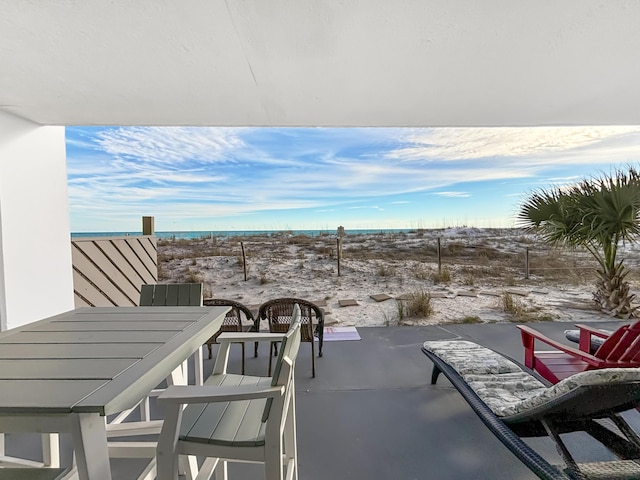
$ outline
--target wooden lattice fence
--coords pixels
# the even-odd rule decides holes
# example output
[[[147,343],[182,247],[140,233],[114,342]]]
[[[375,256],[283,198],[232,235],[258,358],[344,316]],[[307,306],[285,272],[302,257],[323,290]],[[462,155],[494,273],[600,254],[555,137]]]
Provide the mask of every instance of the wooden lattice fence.
[[[138,306],[141,285],[147,283],[157,283],[157,241],[156,236],[139,236],[80,238],[71,240],[75,306]]]

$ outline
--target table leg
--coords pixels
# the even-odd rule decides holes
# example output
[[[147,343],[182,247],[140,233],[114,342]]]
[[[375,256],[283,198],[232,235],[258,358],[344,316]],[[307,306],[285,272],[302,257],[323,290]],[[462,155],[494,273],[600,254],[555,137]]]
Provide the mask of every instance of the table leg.
[[[203,385],[203,347],[198,347],[193,356],[194,360],[194,368],[195,380],[194,385]]]
[[[71,431],[76,456],[79,480],[111,480],[111,474],[104,417],[94,413],[75,413],[71,415]]]
[[[181,456],[179,463],[179,471],[180,475],[185,475],[186,479],[189,480],[195,479],[198,473],[198,470],[196,457],[192,456],[188,456],[185,458]],[[179,367],[173,370],[171,374],[167,379],[168,385],[188,385],[188,379],[185,374],[183,376],[184,368]]]
[[[42,434],[42,440],[43,462],[46,467],[60,468],[59,433],[50,433],[48,434]]]
[[[182,366],[173,370],[170,375],[166,380],[168,386],[177,385],[187,385],[187,380],[184,375]]]
[[[185,380],[185,384],[188,384],[189,374],[189,364],[188,357],[182,364],[182,374]]]

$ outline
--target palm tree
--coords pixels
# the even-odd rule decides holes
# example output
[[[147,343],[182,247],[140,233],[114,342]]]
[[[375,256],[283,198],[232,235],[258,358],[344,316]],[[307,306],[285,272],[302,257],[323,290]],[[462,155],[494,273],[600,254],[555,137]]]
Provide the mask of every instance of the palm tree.
[[[625,172],[618,170],[613,175],[583,180],[579,183],[568,187],[554,187],[534,192],[523,204],[518,215],[519,222],[527,229],[540,235],[544,242],[554,246],[563,246],[573,248],[585,248],[598,262],[596,289],[593,297],[600,310],[612,316],[626,318],[634,316],[637,307],[631,306],[635,296],[629,293],[629,283],[625,279],[629,271],[617,257],[618,248],[622,242],[634,242],[640,232],[640,172],[632,167]]]

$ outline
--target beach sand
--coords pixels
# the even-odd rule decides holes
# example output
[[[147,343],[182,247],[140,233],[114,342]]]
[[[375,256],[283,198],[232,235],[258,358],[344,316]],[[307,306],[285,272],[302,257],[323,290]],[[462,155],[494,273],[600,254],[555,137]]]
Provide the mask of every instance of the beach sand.
[[[464,322],[507,322],[552,321],[575,322],[603,321],[611,318],[594,310],[592,298],[595,264],[587,253],[550,249],[532,236],[513,229],[457,229],[423,230],[407,233],[352,235],[347,232],[342,241],[343,254],[338,266],[338,241],[335,235],[310,236],[296,235],[284,232],[279,234],[190,240],[160,240],[158,244],[160,282],[203,282],[205,298],[224,298],[238,301],[255,310],[261,302],[280,297],[298,297],[318,303],[325,310],[327,326],[354,326],[422,325]],[[427,294],[432,311],[429,315],[409,316],[406,311],[411,302],[403,299],[419,293]],[[622,253],[627,258],[636,259],[640,257],[637,251],[628,246]],[[633,292],[638,290],[635,271],[630,277]],[[242,251],[243,246],[246,260],[246,282]],[[529,268],[528,279],[526,274],[527,256]]]

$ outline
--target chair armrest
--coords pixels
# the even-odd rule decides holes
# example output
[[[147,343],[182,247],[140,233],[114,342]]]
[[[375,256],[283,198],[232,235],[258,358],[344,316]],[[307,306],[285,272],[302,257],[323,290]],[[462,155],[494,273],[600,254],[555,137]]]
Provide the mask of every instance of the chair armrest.
[[[248,342],[269,341],[273,342],[282,341],[285,334],[284,333],[252,332],[223,332],[217,337],[217,341],[220,345],[214,365],[213,374],[222,374],[226,373],[230,348],[231,343],[244,343]]]
[[[603,362],[601,360],[586,352],[571,347],[567,345],[549,338],[537,331],[527,326],[521,325],[516,326],[521,330],[523,345],[525,349],[525,365],[530,368],[529,360],[534,354],[534,346],[535,340],[538,340],[561,351],[576,357],[587,363],[597,366]]]
[[[587,325],[581,324],[575,324],[576,327],[580,330],[581,334],[581,336],[583,331],[587,332],[592,335],[602,338],[607,338],[611,335],[612,331],[605,331]]]
[[[598,342],[594,344],[592,349],[592,336],[601,339],[605,339],[609,337],[612,332],[604,332],[600,330],[593,327],[581,324],[574,325],[579,329],[579,337],[578,341],[579,345],[579,349],[583,351],[592,353],[596,351],[598,346]]]
[[[208,386],[170,386],[158,397],[158,401],[165,404],[211,403],[266,398],[273,398],[284,395],[285,386],[243,386],[243,385],[231,387],[219,386]]]
[[[260,341],[281,341],[285,334],[281,333],[271,333],[265,332],[261,333],[257,332],[222,332],[217,338],[217,343],[224,343],[222,342],[233,343],[249,342]]]

